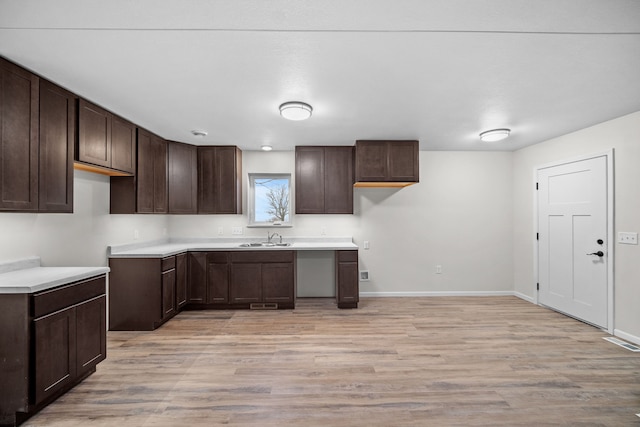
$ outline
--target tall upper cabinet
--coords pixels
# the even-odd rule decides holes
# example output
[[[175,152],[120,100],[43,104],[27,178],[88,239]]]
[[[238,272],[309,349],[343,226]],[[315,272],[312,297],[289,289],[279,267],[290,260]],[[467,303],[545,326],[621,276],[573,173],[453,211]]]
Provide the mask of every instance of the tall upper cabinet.
[[[113,114],[106,110],[80,98],[79,105],[78,143],[76,160],[80,163],[80,167],[95,171],[112,175],[127,175],[135,173],[136,165],[136,126],[124,119]]]
[[[167,141],[143,129],[138,128],[137,139],[137,165],[135,176],[111,176],[110,213],[115,214],[150,213],[168,213],[167,194]]]
[[[38,211],[38,138],[39,78],[31,73],[5,60],[0,57],[0,209],[12,211]]]
[[[178,214],[197,214],[197,146],[172,141],[168,141],[168,212]]]
[[[77,99],[75,95],[5,60],[0,57],[0,210],[8,211],[69,213],[73,211],[73,159],[75,142],[76,108]]]
[[[295,150],[295,172],[296,214],[353,214],[353,147],[337,146],[297,146]]]
[[[198,150],[198,213],[207,214],[242,214],[242,152],[237,146],[200,146]]]

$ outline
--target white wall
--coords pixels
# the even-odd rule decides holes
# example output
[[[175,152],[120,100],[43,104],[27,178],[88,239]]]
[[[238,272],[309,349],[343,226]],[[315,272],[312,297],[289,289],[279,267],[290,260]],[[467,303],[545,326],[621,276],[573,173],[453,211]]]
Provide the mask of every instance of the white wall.
[[[513,189],[514,233],[513,237],[514,259],[514,288],[516,292],[532,298],[534,294],[533,233],[534,214],[533,209],[533,167],[547,163],[614,149],[615,173],[615,234],[619,231],[640,231],[640,132],[640,111],[632,114],[517,151],[513,156]],[[615,312],[614,325],[617,335],[639,342],[640,338],[640,246],[615,244],[615,302]]]
[[[371,281],[361,283],[361,292],[407,292],[416,293],[464,291],[469,292],[509,291],[513,289],[512,278],[512,214],[511,153],[449,152],[420,152],[420,183],[403,189],[354,189],[354,215],[294,215],[293,228],[278,230],[285,236],[320,236],[324,228],[328,236],[352,236],[360,248],[361,269],[369,269]],[[245,215],[171,216],[169,220],[171,235],[190,237],[215,237],[219,226],[223,226],[224,236],[230,236],[232,226],[247,226],[246,191],[244,191]],[[256,172],[278,172],[295,174],[294,152],[250,152],[243,152],[243,176]],[[266,229],[244,229],[246,235],[261,237],[266,235]],[[370,242],[371,250],[362,250],[364,239]],[[442,265],[443,274],[435,274],[436,264]]]
[[[140,240],[152,240],[162,238],[164,230],[168,228],[166,215],[109,215],[109,177],[80,171],[75,171],[74,180],[74,214],[44,214],[0,213],[0,260],[8,260],[37,255],[41,257],[43,266],[107,266],[106,247],[111,244],[133,242],[134,230],[139,230]]]

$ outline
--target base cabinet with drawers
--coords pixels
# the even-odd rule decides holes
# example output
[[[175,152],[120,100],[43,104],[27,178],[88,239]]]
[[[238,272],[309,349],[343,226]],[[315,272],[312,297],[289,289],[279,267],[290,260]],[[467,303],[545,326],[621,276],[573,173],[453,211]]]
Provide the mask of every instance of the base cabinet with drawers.
[[[162,258],[111,258],[109,262],[110,271],[109,292],[109,330],[153,330],[174,316],[186,303],[186,253]]]
[[[0,425],[17,425],[77,384],[96,370],[97,364],[106,358],[106,275],[96,277],[30,294],[0,294],[0,362],[2,382],[0,389]]]

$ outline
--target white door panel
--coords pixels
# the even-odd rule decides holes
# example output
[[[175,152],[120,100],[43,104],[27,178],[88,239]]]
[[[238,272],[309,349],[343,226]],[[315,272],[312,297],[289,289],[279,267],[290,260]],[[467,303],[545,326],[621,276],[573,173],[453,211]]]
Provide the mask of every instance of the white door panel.
[[[608,316],[607,249],[608,242],[607,229],[607,160],[606,155],[538,170],[538,218],[539,240],[538,248],[539,282],[539,303],[606,329]],[[602,250],[603,256],[589,255]]]

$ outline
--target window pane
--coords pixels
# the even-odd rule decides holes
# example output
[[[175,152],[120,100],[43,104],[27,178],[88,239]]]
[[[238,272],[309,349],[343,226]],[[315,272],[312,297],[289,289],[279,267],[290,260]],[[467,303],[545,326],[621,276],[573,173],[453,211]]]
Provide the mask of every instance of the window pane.
[[[255,222],[289,222],[289,206],[290,202],[289,191],[289,179],[278,177],[258,177],[254,178]]]

